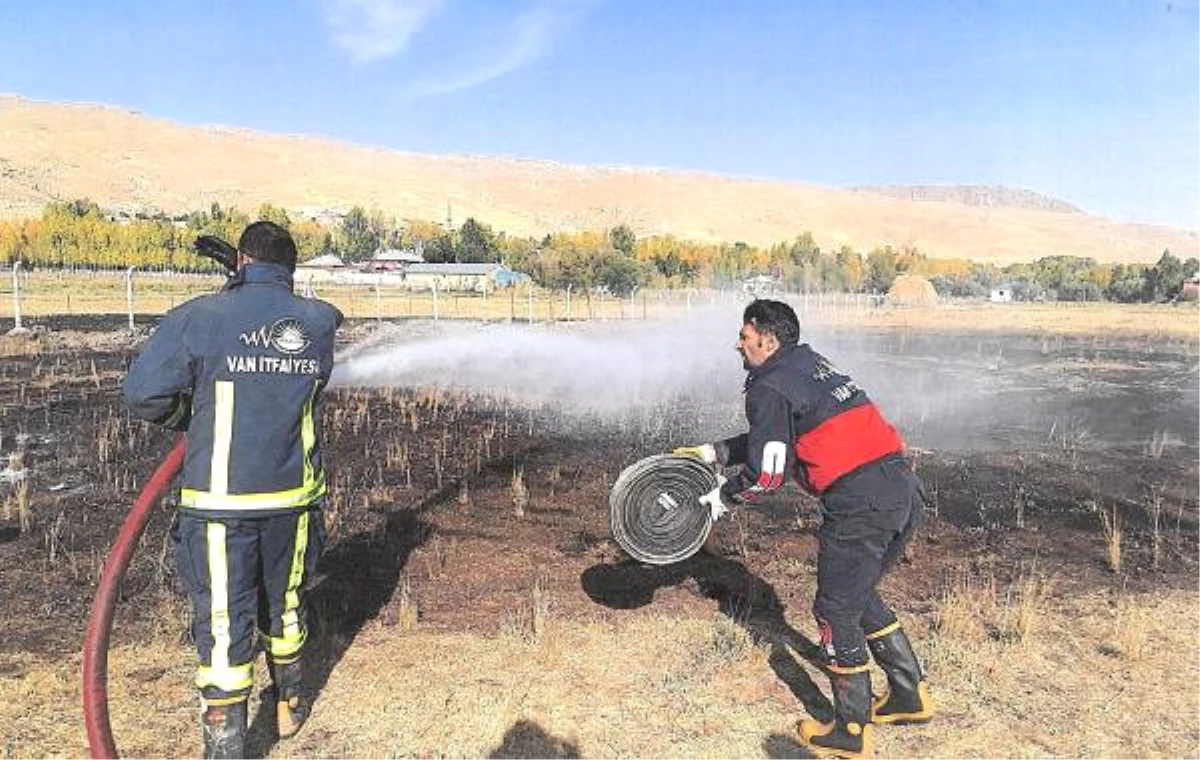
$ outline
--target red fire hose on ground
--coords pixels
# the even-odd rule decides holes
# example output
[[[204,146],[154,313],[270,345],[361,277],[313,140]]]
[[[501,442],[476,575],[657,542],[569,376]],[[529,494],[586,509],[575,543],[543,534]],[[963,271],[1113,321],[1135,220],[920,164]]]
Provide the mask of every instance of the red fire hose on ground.
[[[143,488],[116,537],[104,564],[90,614],[83,647],[83,708],[90,755],[94,758],[118,758],[109,720],[107,696],[107,666],[108,648],[114,611],[122,580],[154,506],[181,469],[186,445],[186,438],[181,435]]]

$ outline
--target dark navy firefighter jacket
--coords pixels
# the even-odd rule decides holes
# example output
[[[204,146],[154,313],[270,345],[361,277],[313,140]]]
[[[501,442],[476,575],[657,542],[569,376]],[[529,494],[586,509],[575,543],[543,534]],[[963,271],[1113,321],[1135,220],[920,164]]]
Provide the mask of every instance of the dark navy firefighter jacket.
[[[867,464],[903,450],[903,441],[856,383],[806,344],[781,346],[766,362],[748,372],[745,389],[745,407],[749,432],[716,443],[718,460],[723,464],[745,465],[721,487],[721,495],[740,502],[754,501],[760,494],[780,488],[789,472],[794,472],[801,486],[814,495],[822,495],[842,477]]]
[[[210,517],[261,516],[315,504],[326,494],[326,478],[318,443],[319,397],[332,371],[335,333],[343,315],[327,302],[294,296],[290,272],[281,265],[257,262],[247,265],[222,292],[197,298],[168,311],[131,366],[123,385],[125,401],[135,416],[187,433],[187,449],[182,471],[181,508]]]

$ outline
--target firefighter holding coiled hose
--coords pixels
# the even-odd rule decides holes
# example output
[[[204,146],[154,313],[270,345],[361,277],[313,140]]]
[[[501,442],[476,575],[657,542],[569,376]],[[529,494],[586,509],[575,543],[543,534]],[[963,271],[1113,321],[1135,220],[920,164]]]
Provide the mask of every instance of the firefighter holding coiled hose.
[[[831,721],[801,720],[798,729],[800,743],[821,756],[856,758],[871,756],[873,724],[925,723],[934,715],[925,676],[910,642],[891,609],[875,590],[882,576],[896,564],[923,517],[923,488],[903,455],[903,440],[854,381],[800,339],[799,320],[789,304],[760,298],[746,307],[736,346],[747,372],[744,401],[749,432],[725,440],[676,449],[673,454],[690,456],[710,465],[734,468],[728,478],[698,499],[716,518],[726,503],[751,504],[761,495],[780,487],[789,473],[821,501],[816,597],[813,608],[827,656],[836,713]],[[887,690],[881,697],[872,696],[869,666],[871,656],[887,675]]]
[[[303,657],[308,637],[305,592],[324,542],[322,508],[327,488],[320,447],[320,398],[333,368],[334,336],[343,316],[333,305],[292,293],[297,250],[289,231],[271,222],[258,221],[244,229],[236,249],[208,236],[197,241],[197,251],[223,262],[232,275],[221,292],[194,299],[168,312],[130,367],[122,390],[133,415],[186,434],[179,512],[172,527],[178,572],[192,602],[192,632],[200,660],[195,679],[200,695],[204,757],[244,757],[254,660],[259,647],[264,648],[272,682],[277,726],[281,739],[295,734],[308,716],[312,700],[304,685]]]

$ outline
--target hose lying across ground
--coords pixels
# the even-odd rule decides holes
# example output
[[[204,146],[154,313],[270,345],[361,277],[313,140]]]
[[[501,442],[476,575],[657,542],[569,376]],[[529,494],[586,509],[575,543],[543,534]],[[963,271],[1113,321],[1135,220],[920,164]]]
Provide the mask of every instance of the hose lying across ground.
[[[103,567],[89,618],[83,649],[83,707],[90,754],[91,758],[116,758],[118,754],[110,726],[107,698],[107,667],[108,647],[114,610],[122,581],[140,537],[146,527],[151,511],[181,468],[184,456],[186,439],[181,435],[143,488],[120,529]]]
[[[717,487],[716,473],[707,465],[692,457],[663,454],[642,459],[623,470],[610,491],[611,526],[615,540],[633,558],[649,564],[660,565],[678,562],[695,554],[705,542],[712,525],[710,508],[697,500]]]

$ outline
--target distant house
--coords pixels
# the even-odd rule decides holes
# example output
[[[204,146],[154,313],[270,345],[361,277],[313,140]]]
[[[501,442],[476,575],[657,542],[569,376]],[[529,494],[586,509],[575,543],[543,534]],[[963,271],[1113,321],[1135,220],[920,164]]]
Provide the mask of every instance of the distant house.
[[[742,284],[742,288],[743,292],[756,297],[768,296],[782,291],[782,284],[779,278],[764,274],[760,274],[746,278]]]
[[[443,291],[476,292],[485,293],[502,287],[506,287],[528,280],[528,276],[510,269],[500,263],[413,263],[407,265],[403,271],[405,285],[410,289],[417,290],[436,289]]]
[[[1013,301],[1013,290],[1011,286],[1007,285],[996,286],[990,289],[989,296],[989,301],[995,303],[1008,303]]]
[[[325,254],[313,258],[306,261],[297,263],[297,268],[312,269],[339,270],[345,268],[345,262],[339,257],[332,254]]]
[[[315,282],[326,282],[340,279],[341,275],[347,268],[344,262],[338,256],[331,254],[324,254],[305,261],[297,263],[293,279],[299,284],[311,284]]]
[[[1179,300],[1190,301],[1195,301],[1200,300],[1200,271],[1184,280],[1179,296]]]
[[[421,252],[415,250],[385,249],[378,252],[369,260],[362,265],[362,271],[379,272],[389,272],[402,270],[410,265],[424,263],[425,260]]]

